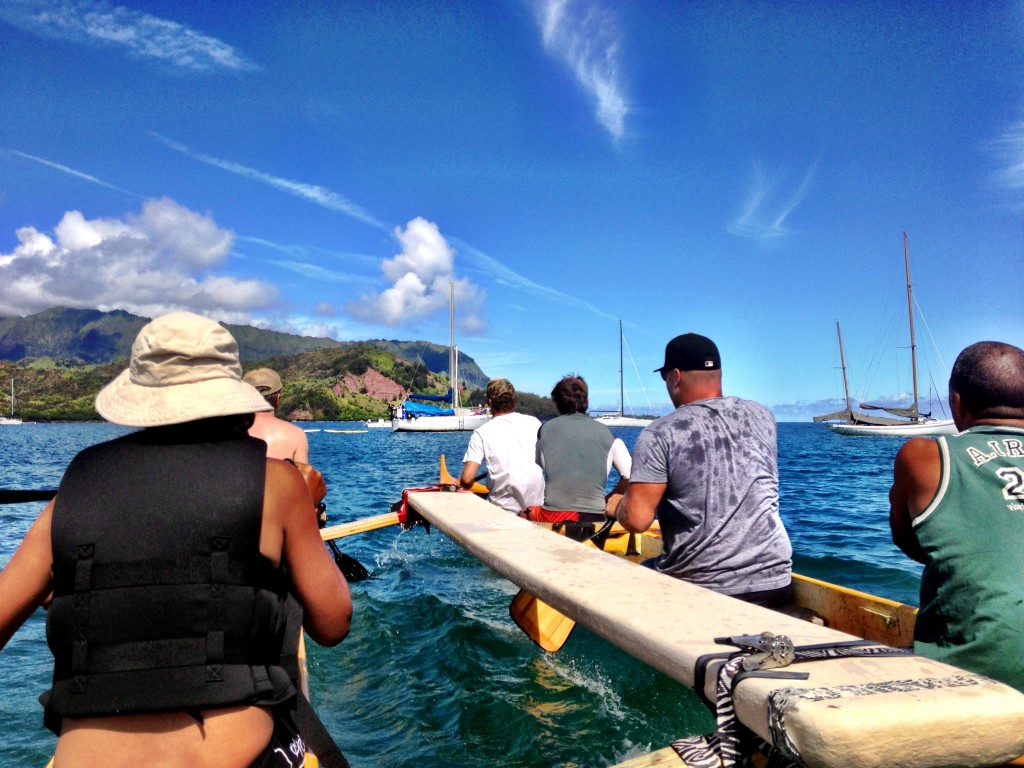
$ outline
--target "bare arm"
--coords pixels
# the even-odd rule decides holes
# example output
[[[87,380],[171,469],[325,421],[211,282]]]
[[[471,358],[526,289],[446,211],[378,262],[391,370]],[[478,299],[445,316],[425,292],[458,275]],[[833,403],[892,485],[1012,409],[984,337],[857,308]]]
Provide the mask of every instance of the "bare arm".
[[[46,602],[52,590],[52,554],[50,534],[50,524],[53,505],[52,500],[32,525],[11,559],[0,574],[0,648],[4,647],[9,640],[35,610]]]
[[[642,532],[648,530],[654,522],[657,506],[664,495],[667,488],[667,483],[648,483],[630,482],[626,488],[625,494],[616,500],[616,496],[610,496],[606,510],[612,509],[614,516],[623,527],[632,532]]]
[[[632,463],[632,459],[627,448],[621,439],[616,438],[611,447],[609,458],[611,466],[613,466],[622,478],[629,480],[631,475]]]
[[[921,514],[934,498],[940,481],[941,467],[938,445],[933,439],[915,438],[904,444],[897,453],[894,463],[894,475],[889,494],[890,504],[890,524],[893,541],[903,552],[916,561],[924,563],[926,559],[914,532],[912,520]]]
[[[313,640],[322,645],[332,646],[341,641],[349,633],[352,611],[351,597],[347,582],[333,561],[321,538],[311,498],[301,475],[295,467],[284,461],[268,459],[264,501],[264,519],[261,540],[261,551],[273,560],[275,549],[288,568],[294,592],[304,610],[304,628]]]
[[[480,464],[472,461],[468,461],[464,463],[462,473],[459,479],[460,487],[467,490],[472,488],[475,483]]]

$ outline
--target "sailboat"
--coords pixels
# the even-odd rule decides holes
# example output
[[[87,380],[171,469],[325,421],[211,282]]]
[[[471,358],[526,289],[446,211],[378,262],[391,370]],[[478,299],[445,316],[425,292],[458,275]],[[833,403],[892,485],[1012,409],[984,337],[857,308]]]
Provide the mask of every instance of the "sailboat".
[[[851,406],[841,334],[838,321],[836,325],[843,376],[846,408],[836,412],[812,417],[814,422],[829,422],[828,427],[836,433],[847,435],[870,435],[907,437],[954,434],[958,431],[952,419],[932,419],[929,414],[920,414],[918,392],[916,350],[907,236],[905,230],[903,234],[910,341],[911,363],[913,386],[913,402],[905,407],[878,406],[861,403],[860,407],[865,410],[885,411],[891,416],[879,416],[857,412]]]
[[[628,417],[623,414],[624,396],[623,373],[623,344],[622,323],[619,319],[619,345],[620,349],[619,370],[619,406],[617,411],[613,413],[598,413],[593,415],[593,419],[610,427],[645,427],[652,423],[653,419],[648,418]]]
[[[433,432],[472,431],[489,420],[492,416],[487,409],[475,409],[462,407],[459,400],[458,383],[458,350],[454,338],[454,283],[450,283],[450,294],[449,391],[443,395],[429,395],[410,393],[395,410],[391,423],[392,432]],[[446,403],[449,407],[443,407],[439,403]]]
[[[14,414],[15,410],[15,397],[14,380],[12,376],[11,383],[11,395],[10,399],[11,403],[11,413],[10,417],[0,416],[0,425],[8,426],[19,425],[23,423],[21,419],[15,418]]]

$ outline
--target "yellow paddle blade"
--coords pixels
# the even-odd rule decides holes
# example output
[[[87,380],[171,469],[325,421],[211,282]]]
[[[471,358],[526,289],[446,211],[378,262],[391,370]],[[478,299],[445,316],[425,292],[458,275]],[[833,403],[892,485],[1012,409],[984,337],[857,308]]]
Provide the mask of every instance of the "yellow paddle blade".
[[[564,645],[576,622],[524,590],[520,590],[510,605],[509,612],[515,622],[539,647],[548,652],[556,652]]]
[[[440,454],[440,474],[439,483],[442,485],[452,485],[459,486],[459,480],[453,477],[449,472],[446,466],[445,454]],[[474,493],[484,495],[489,494],[489,489],[484,485],[475,481],[470,490]]]

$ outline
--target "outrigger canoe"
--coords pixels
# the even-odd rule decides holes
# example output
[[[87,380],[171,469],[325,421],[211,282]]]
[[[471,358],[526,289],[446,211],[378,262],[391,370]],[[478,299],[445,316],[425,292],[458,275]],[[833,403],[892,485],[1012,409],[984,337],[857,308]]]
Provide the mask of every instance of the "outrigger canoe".
[[[413,493],[408,493],[408,506],[483,563],[602,638],[715,702],[718,673],[730,653],[738,650],[728,642],[767,634],[786,638],[801,654],[811,647],[837,648],[865,638],[896,648],[911,643],[915,608],[805,577],[795,578],[796,610],[785,613],[754,606],[606,555],[504,511],[469,493]],[[735,683],[731,704],[740,723],[760,738],[806,765],[827,768],[866,768],[1006,765],[1024,753],[1024,694],[996,681],[905,652],[896,655],[848,656],[801,661],[781,670],[761,670]],[[619,768],[683,765],[674,750],[666,749],[630,761]],[[621,610],[623,605],[642,598],[644,611]]]
[[[798,574],[793,574],[793,603],[783,610],[789,613],[857,637],[896,647],[912,646],[913,631],[918,609],[906,604]],[[661,554],[664,545],[656,520],[652,529],[641,534],[632,534],[617,523],[611,527],[610,534],[602,550],[616,555],[636,564]],[[458,483],[447,470],[444,454],[440,458],[440,486],[445,487],[458,487]],[[477,482],[472,490],[475,494],[486,495],[487,487]],[[553,528],[548,524],[538,524],[539,527]],[[556,532],[566,532],[555,525]]]

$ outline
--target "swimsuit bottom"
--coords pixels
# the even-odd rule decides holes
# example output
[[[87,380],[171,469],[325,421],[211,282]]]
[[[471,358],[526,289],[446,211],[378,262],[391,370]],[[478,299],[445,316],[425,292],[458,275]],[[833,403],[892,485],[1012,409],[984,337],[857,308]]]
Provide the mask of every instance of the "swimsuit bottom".
[[[520,516],[533,522],[542,523],[583,522],[603,523],[606,519],[605,515],[597,513],[591,513],[571,511],[554,511],[546,509],[541,506],[532,506],[520,512]]]
[[[250,764],[250,768],[318,768],[319,762],[313,754],[308,752],[304,741],[288,713],[278,708],[274,713],[274,729],[269,743],[260,755]]]

